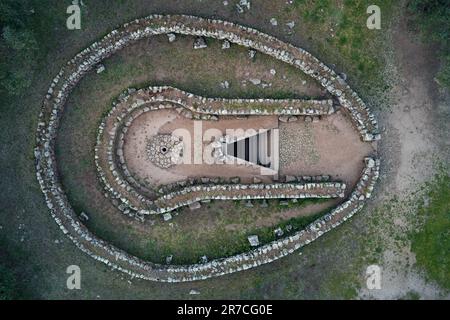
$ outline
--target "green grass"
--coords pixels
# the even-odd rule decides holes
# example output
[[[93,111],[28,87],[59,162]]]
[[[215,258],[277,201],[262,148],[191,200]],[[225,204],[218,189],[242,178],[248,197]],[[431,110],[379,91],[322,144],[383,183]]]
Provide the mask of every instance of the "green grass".
[[[422,205],[419,209],[418,214],[423,223],[416,231],[411,234],[412,250],[416,255],[417,265],[425,271],[428,278],[436,282],[444,288],[450,290],[450,196],[449,192],[450,188],[450,178],[445,172],[436,176],[434,180],[428,184],[429,191],[427,196],[429,203],[428,205]]]
[[[402,300],[420,300],[420,294],[418,292],[414,291],[410,291],[408,292],[401,298],[399,299]]]
[[[337,299],[343,299],[347,300],[356,298],[358,292],[359,286],[358,281],[357,274],[353,274],[348,272],[344,272],[340,270],[336,270],[323,282],[325,283],[324,290],[328,295]]]
[[[261,245],[277,240],[273,231],[279,227],[283,229],[285,236],[302,229],[328,211],[326,210],[309,215],[296,217],[288,219],[281,219],[269,226],[255,226],[255,222],[262,217],[269,217],[279,209],[276,201],[269,202],[269,208],[260,208],[254,200],[255,209],[246,208],[238,202],[230,207],[226,203],[218,202],[208,204],[207,211],[201,213],[201,218],[195,218],[199,213],[192,213],[182,210],[179,216],[173,220],[175,227],[170,227],[166,224],[159,224],[155,225],[151,234],[153,238],[142,242],[145,246],[144,257],[153,261],[163,263],[166,256],[173,255],[173,263],[180,264],[197,263],[201,256],[205,255],[210,259],[225,257],[245,252],[251,249],[247,237],[251,235],[258,235]],[[189,228],[184,224],[193,221],[208,221],[215,225],[202,228]],[[307,201],[302,206],[298,205],[298,208],[304,208],[323,201],[311,199]],[[292,227],[290,232],[285,231],[288,224]],[[254,214],[256,209],[258,213]],[[233,228],[230,226],[239,226]]]
[[[343,71],[348,75],[350,84],[360,93],[367,97],[376,99],[380,92],[389,87],[384,68],[384,44],[387,31],[390,27],[391,16],[396,4],[390,0],[374,1],[347,0],[341,1],[321,0],[317,1],[305,0],[296,0],[294,4],[295,11],[299,13],[301,17],[298,23],[304,34],[314,34],[314,37],[310,37],[308,43],[312,49],[327,64],[336,64],[337,71]],[[381,30],[369,30],[366,26],[366,21],[369,16],[366,12],[367,6],[377,4],[381,10]]]
[[[330,210],[324,210],[326,211],[316,213],[312,215],[302,217],[298,217],[292,218],[272,227],[268,227],[259,229],[260,230],[255,230],[250,233],[258,235],[261,243],[264,244],[276,240],[276,237],[274,233],[274,229],[278,228],[282,228],[285,234],[288,235],[303,229],[311,223],[322,216]],[[286,232],[286,227],[291,226],[293,230],[290,232]]]
[[[0,265],[0,300],[10,300],[17,299],[17,285],[16,283],[17,281],[14,275],[13,270],[3,265]]]

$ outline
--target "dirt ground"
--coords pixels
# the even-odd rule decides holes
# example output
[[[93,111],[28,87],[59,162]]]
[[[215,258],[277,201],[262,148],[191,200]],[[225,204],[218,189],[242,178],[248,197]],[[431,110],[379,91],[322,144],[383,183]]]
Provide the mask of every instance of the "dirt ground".
[[[329,175],[335,180],[345,181],[348,185],[347,192],[351,191],[353,186],[359,179],[364,157],[376,154],[376,143],[364,143],[346,115],[340,112],[323,118],[317,122],[306,122],[301,119],[295,122],[285,123],[279,122],[277,116],[252,116],[242,119],[230,117],[222,117],[217,121],[196,121],[202,136],[210,129],[216,129],[223,134],[228,130],[266,129],[279,128],[280,148],[280,175],[304,176]],[[194,138],[190,143],[190,148],[185,148],[189,141],[184,141],[184,154],[190,160],[190,164],[183,163],[166,169],[159,168],[149,160],[146,149],[148,139],[157,134],[171,134],[181,129],[189,132],[190,137],[194,137],[194,121],[179,114],[174,110],[161,110],[145,113],[134,120],[125,136],[124,153],[128,168],[139,181],[145,181],[148,185],[153,187],[184,180],[188,178],[215,177],[241,177],[241,181],[248,183],[252,182],[254,176],[260,178],[267,182],[272,181],[272,176],[262,176],[257,166],[232,165],[226,164],[194,164]],[[209,140],[203,143],[203,149],[207,146]]]
[[[376,154],[376,143],[369,143],[361,141],[360,136],[354,128],[348,117],[341,113],[323,117],[319,122],[309,122],[299,121],[291,123],[282,123],[280,126],[280,173],[286,175],[330,175],[332,179],[339,180],[346,182],[348,186],[347,191],[351,191],[354,185],[360,177],[360,174],[364,165],[363,159],[368,156]]]
[[[188,141],[183,140],[186,163],[176,165],[167,169],[159,168],[148,159],[146,148],[148,139],[157,134],[171,134],[179,130],[184,130],[189,133],[190,137],[194,137],[194,121],[179,114],[174,110],[159,110],[143,114],[133,121],[125,137],[124,154],[129,169],[140,181],[144,181],[153,187],[184,180],[188,178],[215,177],[241,177],[243,182],[252,182],[254,177],[260,177],[267,182],[272,181],[271,177],[260,176],[260,168],[256,166],[233,165],[227,164],[194,164],[194,138],[191,139],[189,147],[187,147]],[[219,121],[195,121],[198,127],[197,131],[202,137],[206,137],[205,133],[213,129],[218,129],[223,135],[227,130],[270,129],[278,127],[278,118],[274,116],[252,116],[248,118],[220,117]],[[203,142],[202,147],[206,149],[209,140]]]
[[[448,105],[439,94],[437,84],[433,79],[438,67],[433,49],[426,45],[408,30],[406,18],[402,17],[402,22],[395,27],[393,34],[394,51],[392,58],[395,63],[398,80],[390,93],[392,102],[391,111],[382,117],[384,136],[380,151],[382,158],[385,162],[378,200],[387,202],[394,194],[402,201],[406,201],[419,186],[433,175],[433,168],[437,160],[448,160],[448,141],[439,139],[448,134],[445,115],[439,108],[442,103]],[[405,295],[409,292],[417,292],[422,299],[450,298],[449,294],[443,292],[433,283],[426,280],[423,274],[414,267],[415,257],[408,241],[395,250],[393,235],[379,231],[385,242],[385,249],[382,255],[382,263],[383,277],[381,290],[368,290],[363,287],[359,293],[360,298],[395,299]],[[415,227],[412,223],[417,202],[407,203],[403,207],[392,212],[392,219],[398,233]]]

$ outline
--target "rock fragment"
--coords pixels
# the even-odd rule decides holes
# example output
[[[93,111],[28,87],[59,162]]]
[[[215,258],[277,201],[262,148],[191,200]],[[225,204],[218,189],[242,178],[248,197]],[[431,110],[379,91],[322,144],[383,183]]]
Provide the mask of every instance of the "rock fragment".
[[[200,49],[207,48],[207,44],[205,38],[201,37],[197,37],[194,42],[193,47],[195,49]]]
[[[222,44],[222,47],[220,48],[225,49],[229,49],[231,46],[230,42],[228,40],[224,40]]]
[[[106,68],[105,67],[103,64],[99,64],[96,69],[96,73],[99,74],[103,72],[103,70],[104,72]]]
[[[189,206],[189,208],[191,211],[196,210],[201,208],[201,206],[200,202],[193,202],[195,203],[191,203]]]
[[[168,33],[167,36],[170,43],[174,42],[176,38],[176,35],[173,33]]]
[[[293,21],[291,21],[287,23],[286,24],[289,29],[293,29],[295,26],[295,22]]]
[[[252,49],[250,49],[248,53],[250,59],[254,59],[256,55],[256,51]]]
[[[259,245],[259,239],[257,235],[250,235],[252,236],[248,236],[248,240],[251,246],[255,247]]]

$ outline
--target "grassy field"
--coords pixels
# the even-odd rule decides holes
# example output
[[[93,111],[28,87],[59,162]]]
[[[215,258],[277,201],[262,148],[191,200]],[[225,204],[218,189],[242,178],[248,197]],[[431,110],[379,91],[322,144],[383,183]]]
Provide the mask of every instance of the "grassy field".
[[[426,196],[424,204],[419,207],[418,214],[420,221],[418,229],[414,230],[411,234],[412,249],[416,255],[418,267],[425,271],[429,279],[435,281],[445,288],[450,290],[450,200],[449,192],[450,188],[450,178],[444,171],[438,175],[437,174],[434,180],[427,184],[428,192]]]
[[[312,51],[329,64],[336,65],[335,69],[340,72],[345,72],[349,77],[349,84],[368,99],[375,100],[372,107],[377,108],[377,104],[380,94],[390,86],[385,69],[385,57],[383,53],[386,33],[382,31],[390,28],[391,18],[396,7],[391,0],[371,1],[345,0],[341,1],[323,0],[314,1],[304,0],[295,0],[293,7],[289,8],[288,15],[293,13],[300,16],[299,30],[302,34],[309,35],[310,44],[308,44]],[[368,6],[374,4],[381,8],[381,30],[369,30],[366,26],[367,14],[364,14]]]
[[[112,271],[83,254],[62,234],[50,216],[35,178],[33,155],[34,138],[40,104],[51,80],[65,62],[78,52],[123,22],[152,13],[181,13],[218,17],[251,26],[305,48],[338,71],[347,73],[350,84],[366,99],[370,100],[386,89],[384,62],[385,30],[371,31],[365,29],[365,9],[370,1],[298,1],[288,6],[285,1],[254,1],[250,12],[240,15],[233,8],[234,0],[226,7],[219,1],[183,1],[84,1],[87,6],[82,8],[82,31],[70,31],[65,28],[66,8],[70,1],[24,1],[27,20],[17,30],[30,29],[38,47],[32,51],[1,46],[1,79],[28,79],[24,86],[2,87],[0,97],[0,171],[2,175],[0,182],[0,298],[92,299],[105,298],[134,298],[147,299],[170,298],[193,298],[187,293],[193,288],[202,292],[197,298],[311,298],[354,298],[364,283],[364,269],[367,264],[379,262],[384,243],[377,233],[378,228],[387,229],[393,224],[385,215],[396,206],[383,202],[376,211],[373,204],[337,230],[326,235],[300,251],[274,263],[256,269],[202,282],[172,285],[140,281]],[[207,51],[196,52],[198,64],[185,64],[180,71],[170,62],[194,54],[191,50],[183,52],[182,45],[188,41],[180,36],[175,47],[158,46],[159,40],[141,43],[138,49],[129,49],[105,62],[107,71],[100,75],[89,75],[71,96],[61,129],[65,143],[57,142],[63,181],[77,211],[84,210],[90,214],[89,227],[102,237],[116,240],[115,244],[134,252],[161,260],[170,250],[154,241],[136,241],[136,232],[146,232],[111,210],[110,205],[96,189],[96,180],[92,168],[92,151],[96,125],[101,114],[125,87],[167,83],[198,94],[224,96],[238,94],[248,96],[303,96],[306,92],[302,84],[303,79],[274,61],[280,89],[241,88],[231,81],[230,91],[224,92],[218,84],[233,73],[222,66],[221,59],[240,58],[244,53],[233,47],[228,56],[216,55],[214,65],[204,66],[200,57]],[[434,227],[442,231],[435,236],[446,236],[439,222],[446,222],[443,209],[449,206],[444,191],[436,191],[429,195],[435,218],[425,219],[425,229],[415,234],[413,239],[434,235]],[[422,249],[416,242],[418,264],[429,270],[430,278],[448,284],[439,267],[444,261],[438,251]],[[82,290],[71,291],[66,288],[66,267],[72,264],[80,265],[82,272]],[[259,56],[257,61],[244,67],[237,65],[233,72],[245,79],[247,72],[258,72],[262,78],[272,63]],[[189,243],[190,238],[180,236],[155,222],[155,231],[173,251],[181,241]],[[193,260],[207,249],[214,254],[214,248],[192,248],[188,254],[170,251],[180,262]],[[392,1],[377,1],[382,9],[382,28],[390,24],[390,13],[396,8]],[[217,210],[214,217],[229,225],[228,218],[246,225],[247,221],[237,219],[245,207],[237,205],[232,217]],[[17,23],[1,14],[0,25]],[[297,24],[291,34],[284,24],[292,20]],[[189,214],[179,214],[173,222],[189,218]],[[272,16],[277,18],[279,26],[273,26],[268,22]],[[141,54],[131,61],[128,54]],[[208,218],[205,210],[197,219]],[[286,218],[273,223],[288,223]],[[398,241],[405,241],[406,236],[400,235]],[[244,232],[254,232],[251,225]],[[12,71],[17,71],[17,78],[11,76]],[[211,41],[210,48],[219,46]],[[288,81],[279,78],[284,73]],[[304,220],[290,222],[304,224]]]

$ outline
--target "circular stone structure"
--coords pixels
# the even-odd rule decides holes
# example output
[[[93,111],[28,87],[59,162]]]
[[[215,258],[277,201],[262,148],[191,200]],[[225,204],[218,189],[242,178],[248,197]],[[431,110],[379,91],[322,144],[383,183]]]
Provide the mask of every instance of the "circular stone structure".
[[[248,252],[203,263],[190,265],[165,265],[157,264],[137,258],[101,239],[88,230],[80,220],[70,204],[63,189],[58,173],[55,152],[55,142],[61,117],[67,100],[72,90],[87,73],[92,70],[104,59],[112,55],[119,50],[141,39],[155,35],[172,33],[202,37],[210,37],[234,43],[271,56],[295,67],[313,78],[331,94],[345,114],[349,116],[363,141],[370,142],[380,139],[375,118],[361,99],[335,72],[307,52],[254,29],[223,21],[180,15],[153,15],[124,24],[78,54],[65,65],[54,79],[43,102],[37,130],[35,154],[37,178],[52,216],[63,232],[81,250],[96,260],[135,277],[148,280],[170,282],[181,282],[205,279],[255,267],[273,261],[293,252],[341,224],[362,208],[365,202],[371,195],[379,174],[380,161],[373,155],[365,158],[365,163],[359,180],[350,195],[335,208],[312,223],[303,230],[267,244],[261,245]],[[209,185],[205,187],[208,192],[225,191],[233,193],[237,190],[246,190],[250,187]],[[207,104],[195,111],[211,115],[215,112],[220,113],[224,111]],[[292,184],[292,190],[296,188],[307,190],[319,186],[304,184],[300,185]],[[165,201],[176,198],[180,194],[175,192],[164,195],[160,200]],[[191,187],[189,193],[202,192],[200,187]],[[282,184],[270,189],[291,188],[288,184]],[[339,185],[330,185],[338,194]],[[171,102],[182,103],[181,99],[176,99]],[[249,192],[259,189],[253,186]],[[161,149],[161,153],[168,152]]]
[[[149,139],[147,146],[147,153],[149,160],[157,166],[161,168],[169,168],[181,161],[183,153],[183,144],[181,140],[177,137],[173,135],[165,134],[164,135],[160,134],[153,137]]]

